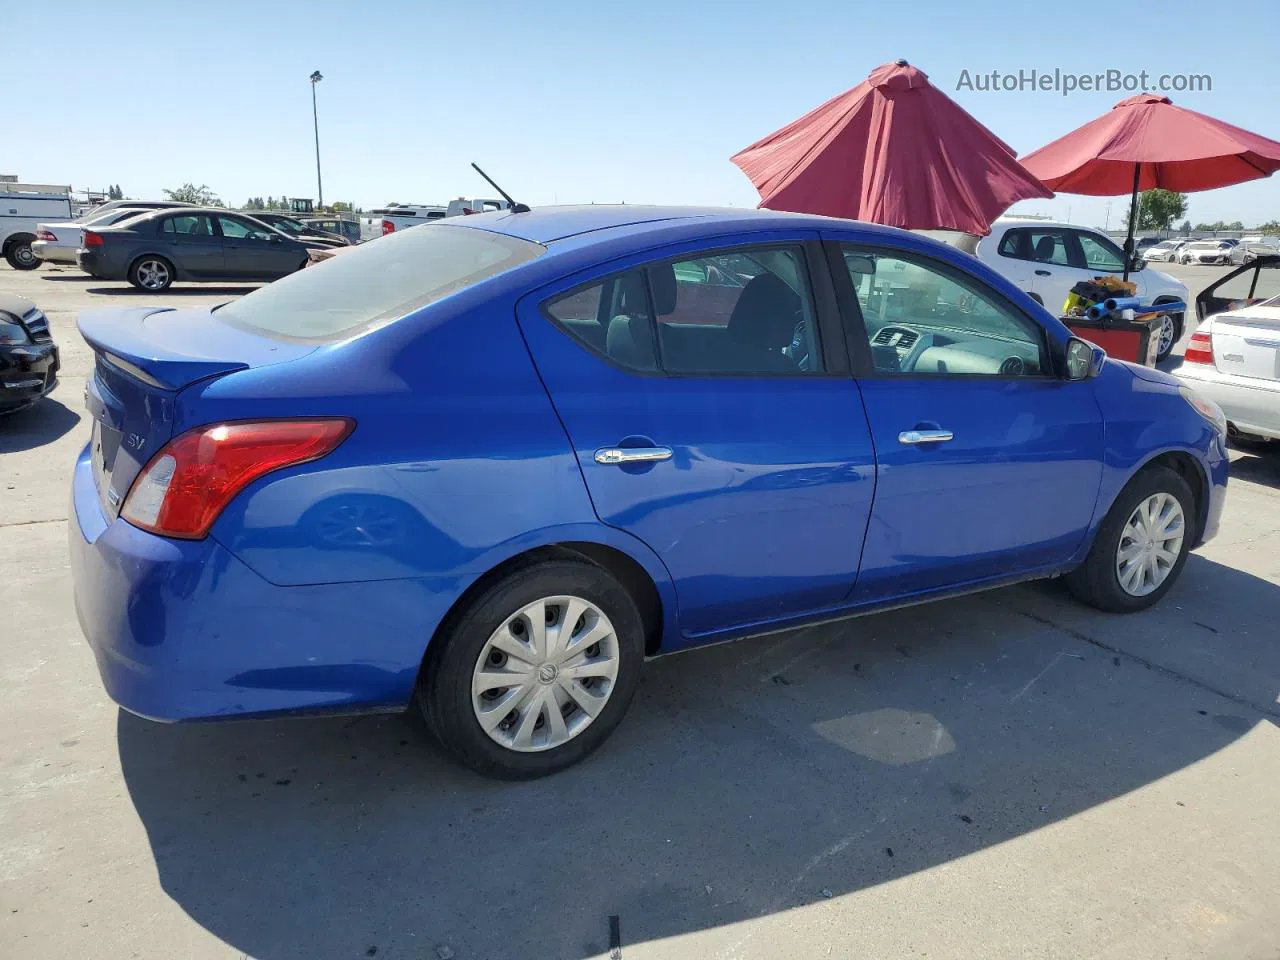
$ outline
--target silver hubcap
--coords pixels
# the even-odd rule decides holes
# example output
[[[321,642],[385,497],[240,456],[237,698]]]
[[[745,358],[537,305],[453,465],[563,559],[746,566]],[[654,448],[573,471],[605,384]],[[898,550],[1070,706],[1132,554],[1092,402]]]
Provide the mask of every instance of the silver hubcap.
[[[1168,577],[1179,556],[1185,533],[1185,520],[1183,510],[1177,499],[1166,493],[1156,493],[1137,506],[1127,521],[1121,536],[1116,558],[1116,573],[1122,589],[1133,597],[1146,596],[1161,586]]]
[[[167,284],[169,277],[169,271],[166,265],[159,261],[145,261],[137,267],[137,273],[140,284],[147,289],[161,289]]]
[[[1174,338],[1175,326],[1173,319],[1167,315],[1161,318],[1161,327],[1159,337],[1158,349],[1160,354],[1167,354],[1172,347]]]
[[[15,259],[24,264],[36,263],[37,259],[33,251],[29,245],[22,245],[15,248]]]
[[[613,691],[619,666],[619,646],[612,623],[598,607],[586,600],[568,595],[543,598],[518,610],[494,631],[482,650],[473,671],[472,698],[475,717],[489,737],[502,746],[518,752],[537,752],[561,746],[582,732],[604,709]]]

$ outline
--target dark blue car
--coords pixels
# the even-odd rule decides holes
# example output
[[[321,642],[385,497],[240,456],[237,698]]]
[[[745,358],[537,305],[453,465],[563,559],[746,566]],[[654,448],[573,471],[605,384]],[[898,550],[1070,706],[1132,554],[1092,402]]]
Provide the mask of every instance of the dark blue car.
[[[626,711],[647,655],[1058,574],[1081,599],[1109,612],[1140,611],[1169,591],[1192,548],[1215,533],[1228,479],[1222,413],[1160,372],[1106,359],[1004,279],[963,253],[902,231],[845,221],[763,212],[597,206],[465,217],[385,237],[212,310],[140,309],[81,317],[80,330],[97,355],[87,392],[95,430],[75,469],[71,545],[77,608],[109,694],[130,712],[165,721],[319,711],[402,710],[415,701],[440,739],[464,762],[491,776],[536,777],[576,762],[605,740]]]

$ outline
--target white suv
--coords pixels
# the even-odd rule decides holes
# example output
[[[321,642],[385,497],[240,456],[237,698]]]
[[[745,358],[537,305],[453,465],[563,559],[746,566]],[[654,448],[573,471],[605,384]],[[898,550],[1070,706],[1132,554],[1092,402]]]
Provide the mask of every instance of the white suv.
[[[996,220],[989,235],[980,239],[975,252],[979,259],[1008,278],[1055,314],[1060,312],[1070,290],[1076,282],[1102,275],[1122,275],[1124,266],[1122,249],[1102,232],[1080,226],[1050,221],[1008,217]],[[1178,301],[1187,302],[1188,290],[1184,284],[1169,275],[1151,268],[1139,257],[1130,273],[1130,279],[1137,287],[1136,293],[1144,302],[1155,303]],[[1163,317],[1159,338],[1158,359],[1166,358],[1183,333],[1183,313]]]

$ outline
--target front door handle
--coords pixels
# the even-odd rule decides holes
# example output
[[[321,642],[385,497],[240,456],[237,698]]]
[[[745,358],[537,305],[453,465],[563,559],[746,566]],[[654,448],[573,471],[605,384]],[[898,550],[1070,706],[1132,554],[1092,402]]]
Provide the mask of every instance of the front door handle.
[[[912,445],[949,441],[954,438],[953,432],[947,430],[937,429],[935,430],[911,430],[900,432],[898,436],[898,441],[903,444]]]
[[[1050,276],[1052,275],[1051,271],[1041,269],[1037,269],[1034,271],[1037,276]]]
[[[601,448],[595,451],[594,458],[597,463],[607,465],[641,462],[653,462],[664,461],[672,458],[673,452],[671,448],[660,446],[648,447],[622,448]]]

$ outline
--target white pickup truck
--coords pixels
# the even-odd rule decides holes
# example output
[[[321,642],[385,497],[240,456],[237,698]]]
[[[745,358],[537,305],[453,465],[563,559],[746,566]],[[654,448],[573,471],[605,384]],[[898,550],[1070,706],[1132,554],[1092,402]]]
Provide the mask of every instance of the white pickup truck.
[[[459,198],[449,202],[447,206],[433,205],[401,204],[373,210],[360,218],[361,242],[390,233],[431,222],[448,217],[507,209],[507,202],[498,200]]]
[[[73,216],[70,186],[0,182],[0,254],[15,270],[35,270],[41,262],[32,249],[32,243],[36,241],[38,225],[41,221],[70,221]]]

